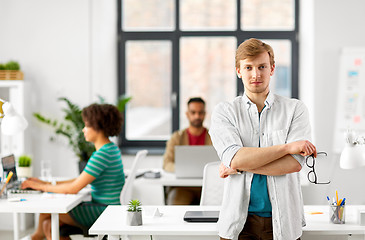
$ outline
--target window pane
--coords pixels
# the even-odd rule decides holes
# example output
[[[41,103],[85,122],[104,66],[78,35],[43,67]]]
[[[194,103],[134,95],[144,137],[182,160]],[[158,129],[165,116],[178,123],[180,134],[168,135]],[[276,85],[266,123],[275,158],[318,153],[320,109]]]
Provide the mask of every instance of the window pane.
[[[186,128],[189,124],[186,118],[187,104],[188,99],[192,97],[202,97],[206,102],[206,107],[207,113],[204,125],[209,127],[211,113],[216,104],[222,101],[232,100],[236,96],[237,86],[236,88],[235,63],[236,38],[232,37],[183,37],[180,43],[181,48],[180,51],[180,128]]]
[[[295,5],[294,0],[241,0],[241,26],[242,30],[294,30],[295,26],[294,5]]]
[[[270,85],[270,89],[275,93],[282,96],[291,97],[291,42],[288,40],[263,40],[263,41],[273,47],[274,52],[275,62],[275,70],[274,74],[271,79]]]
[[[180,29],[194,31],[203,30],[207,31],[212,30],[236,30],[237,26],[236,21],[237,16],[236,13],[236,0],[180,0]]]
[[[122,29],[125,31],[170,31],[175,29],[175,13],[174,15],[175,9],[174,0],[123,0],[122,3],[123,4],[122,9],[123,13],[122,14]]]
[[[172,45],[170,41],[127,41],[126,46],[126,95],[133,97],[126,109],[126,138],[129,140],[167,140],[172,131],[172,108],[170,102],[172,66]]]

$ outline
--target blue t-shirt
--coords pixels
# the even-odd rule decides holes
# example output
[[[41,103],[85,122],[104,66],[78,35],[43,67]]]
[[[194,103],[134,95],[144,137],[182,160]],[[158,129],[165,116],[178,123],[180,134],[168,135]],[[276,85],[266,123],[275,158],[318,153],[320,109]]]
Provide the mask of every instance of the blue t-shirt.
[[[254,174],[251,185],[250,197],[250,201],[248,211],[248,213],[252,215],[256,215],[262,217],[271,217],[272,215],[272,208],[268,193],[267,186],[267,176],[265,175],[258,174]],[[261,114],[261,112],[260,111],[259,114],[259,118]],[[260,146],[260,141],[259,143],[259,148]]]

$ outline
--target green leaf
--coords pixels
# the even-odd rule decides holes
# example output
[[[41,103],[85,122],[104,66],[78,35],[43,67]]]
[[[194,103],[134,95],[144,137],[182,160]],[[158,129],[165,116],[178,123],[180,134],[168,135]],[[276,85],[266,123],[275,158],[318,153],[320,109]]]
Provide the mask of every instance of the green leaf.
[[[117,103],[117,107],[119,111],[123,113],[125,109],[126,104],[133,98],[131,97],[127,97],[123,95],[119,96]]]
[[[128,205],[128,210],[126,211],[137,212],[138,212],[142,210],[141,205],[142,205],[140,201],[136,199],[134,200],[130,200],[129,204]]]
[[[105,98],[99,95],[98,94],[99,103],[101,104],[105,104],[106,102],[105,103]]]

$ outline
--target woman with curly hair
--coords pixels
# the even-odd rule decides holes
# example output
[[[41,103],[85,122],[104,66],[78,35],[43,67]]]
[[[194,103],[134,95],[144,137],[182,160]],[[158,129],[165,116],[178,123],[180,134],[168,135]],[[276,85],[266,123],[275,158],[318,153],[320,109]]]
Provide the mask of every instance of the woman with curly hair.
[[[92,142],[96,149],[90,158],[83,172],[76,178],[71,180],[58,182],[54,185],[49,182],[42,181],[36,178],[31,178],[22,183],[22,188],[30,188],[46,192],[50,192],[70,194],[76,194],[90,183],[92,191],[92,201],[82,203],[66,214],[59,214],[60,227],[65,224],[79,227],[83,229],[88,229],[105,209],[107,205],[114,204],[120,204],[120,193],[125,182],[125,178],[120,150],[114,143],[109,140],[109,136],[116,136],[120,133],[122,126],[122,115],[115,106],[107,104],[92,104],[82,110],[82,117],[85,124],[83,131],[86,141]],[[50,214],[40,214],[38,227],[31,237],[34,240],[38,240],[44,238],[51,239],[51,218]],[[68,237],[61,237],[61,239],[71,239]]]

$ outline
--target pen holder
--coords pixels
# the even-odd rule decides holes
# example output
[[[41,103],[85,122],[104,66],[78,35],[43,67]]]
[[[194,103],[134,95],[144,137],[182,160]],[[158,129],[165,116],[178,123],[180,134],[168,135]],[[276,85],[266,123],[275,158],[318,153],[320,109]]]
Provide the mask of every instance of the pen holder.
[[[7,185],[6,187],[5,182],[0,182],[0,191],[3,190],[2,194],[0,195],[0,199],[6,199],[7,197]]]
[[[330,222],[331,222],[335,224],[345,224],[345,205],[339,206],[335,205],[331,205],[330,208],[329,217],[330,215]]]

